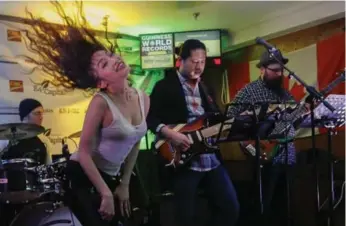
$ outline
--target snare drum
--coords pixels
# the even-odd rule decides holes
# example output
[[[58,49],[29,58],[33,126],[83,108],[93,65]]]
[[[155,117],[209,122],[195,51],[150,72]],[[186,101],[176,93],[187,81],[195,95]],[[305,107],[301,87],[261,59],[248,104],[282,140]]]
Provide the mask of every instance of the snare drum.
[[[46,226],[50,225],[59,226],[82,226],[78,220],[69,208],[61,204],[50,202],[42,202],[26,206],[15,218],[9,226]]]
[[[37,176],[35,172],[27,169],[32,168],[37,165],[35,161],[31,159],[21,158],[16,159],[1,160],[0,169],[0,202],[11,203],[15,204],[19,203],[23,203],[31,201],[39,197],[38,185],[37,180]]]

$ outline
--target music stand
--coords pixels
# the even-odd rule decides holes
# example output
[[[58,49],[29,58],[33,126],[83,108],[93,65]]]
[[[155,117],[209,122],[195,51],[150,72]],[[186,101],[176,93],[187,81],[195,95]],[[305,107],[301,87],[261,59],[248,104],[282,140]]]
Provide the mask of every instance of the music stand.
[[[224,114],[224,121],[220,124],[219,132],[216,139],[216,143],[250,140],[255,140],[255,147],[256,151],[255,160],[255,168],[256,178],[258,189],[258,203],[259,215],[263,215],[263,208],[262,185],[262,179],[260,157],[260,140],[268,140],[268,136],[275,127],[276,118],[268,119],[266,113],[268,109],[269,102],[261,103],[233,103],[227,104]],[[231,107],[235,105],[242,105],[246,106],[245,111],[251,109],[252,115],[239,115],[233,118],[233,120],[229,118],[228,114],[230,106]],[[221,134],[222,134],[225,126],[228,126],[229,132],[226,137],[221,138]],[[259,105],[261,107],[259,111],[258,110]]]
[[[327,149],[328,153],[328,162],[329,196],[328,224],[329,226],[333,225],[332,215],[334,208],[334,198],[335,200],[334,191],[334,169],[332,147],[332,141],[333,129],[344,126],[345,124],[345,114],[346,108],[345,99],[345,95],[330,94],[325,100],[331,104],[335,108],[335,112],[332,112],[322,104],[319,104],[314,110],[314,121],[311,120],[311,115],[309,114],[302,123],[301,126],[303,128],[310,128],[314,125],[318,128],[326,128],[328,132],[327,133],[328,139],[327,143],[328,147]],[[314,161],[316,172],[316,183],[319,188],[319,185],[318,170],[316,166],[316,155],[314,155]],[[319,192],[317,192],[317,200],[319,200]],[[317,209],[320,210],[319,202]],[[317,191],[319,191],[318,187]]]
[[[315,125],[320,126],[318,127],[323,127],[325,123],[325,121],[332,121],[335,125],[335,127],[340,127],[345,124],[345,112],[346,108],[345,99],[345,95],[336,94],[332,94],[327,96],[325,100],[331,104],[335,109],[335,110],[336,111],[332,112],[322,104],[319,104],[314,110],[314,117]],[[301,127],[310,128],[312,124],[310,115],[308,115],[302,123]]]

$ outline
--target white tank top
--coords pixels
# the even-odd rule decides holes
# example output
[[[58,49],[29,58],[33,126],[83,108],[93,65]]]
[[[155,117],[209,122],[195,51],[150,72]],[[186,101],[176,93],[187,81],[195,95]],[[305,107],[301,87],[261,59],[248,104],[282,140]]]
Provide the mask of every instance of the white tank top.
[[[139,96],[139,100],[142,118],[142,122],[138,125],[133,125],[125,118],[117,107],[107,94],[99,91],[96,95],[102,96],[106,101],[112,114],[113,120],[109,126],[101,129],[99,134],[93,139],[92,158],[97,168],[101,171],[113,176],[117,175],[122,164],[136,143],[140,141],[145,134],[147,130],[146,117],[145,117],[143,93],[136,89]],[[71,155],[71,160],[78,160],[78,151]]]

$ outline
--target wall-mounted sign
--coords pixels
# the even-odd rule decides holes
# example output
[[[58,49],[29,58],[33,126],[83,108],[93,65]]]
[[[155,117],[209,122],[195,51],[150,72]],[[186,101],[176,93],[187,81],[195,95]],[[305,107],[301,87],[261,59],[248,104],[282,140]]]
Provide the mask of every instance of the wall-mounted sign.
[[[10,41],[17,42],[21,42],[21,35],[20,31],[13,30],[9,29],[7,29],[7,40]]]
[[[19,80],[9,80],[9,88],[10,92],[24,92],[24,90],[23,81]]]
[[[141,68],[143,69],[166,68],[170,68],[174,66],[174,52],[173,33],[168,33],[166,34],[148,34],[140,36],[141,50]]]

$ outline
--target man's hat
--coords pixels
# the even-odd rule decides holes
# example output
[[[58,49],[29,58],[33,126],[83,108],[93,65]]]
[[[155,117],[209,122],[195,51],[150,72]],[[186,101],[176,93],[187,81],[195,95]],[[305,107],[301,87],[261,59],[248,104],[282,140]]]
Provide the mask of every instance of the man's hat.
[[[274,64],[278,62],[276,60],[267,50],[263,52],[261,56],[260,61],[256,66],[259,68],[263,66],[265,67],[269,65],[270,64]],[[289,60],[287,58],[283,57],[280,51],[278,50],[274,52],[273,53],[279,61],[285,65],[286,64],[287,64]]]
[[[23,121],[24,117],[28,116],[34,109],[38,107],[42,107],[42,105],[39,101],[35,99],[28,98],[23,100],[22,100],[19,105],[19,110],[20,120]]]

